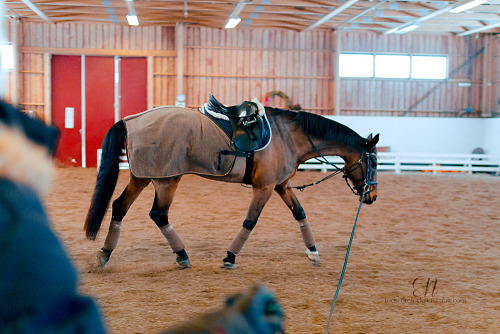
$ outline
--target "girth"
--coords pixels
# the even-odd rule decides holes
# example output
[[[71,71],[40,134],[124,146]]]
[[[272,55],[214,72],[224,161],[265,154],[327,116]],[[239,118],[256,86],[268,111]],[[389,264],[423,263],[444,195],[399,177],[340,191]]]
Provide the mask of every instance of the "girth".
[[[251,184],[251,180],[254,162],[254,152],[248,152],[230,151],[224,150],[219,154],[228,155],[232,155],[242,157],[246,157],[246,166],[242,184],[243,183],[246,184]]]

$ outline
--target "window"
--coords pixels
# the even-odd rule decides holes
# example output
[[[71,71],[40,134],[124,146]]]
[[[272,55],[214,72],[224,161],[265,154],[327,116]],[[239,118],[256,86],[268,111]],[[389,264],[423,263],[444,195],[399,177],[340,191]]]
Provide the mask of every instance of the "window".
[[[14,49],[12,44],[0,44],[0,52],[1,66],[2,70],[12,70],[14,66]]]
[[[375,55],[375,77],[380,78],[406,78],[406,79],[410,77],[410,56],[402,55]]]
[[[339,61],[339,73],[340,77],[348,77],[369,78],[373,77],[373,55],[369,54],[340,54]]]
[[[439,80],[446,79],[447,75],[447,56],[426,56],[405,54],[399,55],[342,53],[339,57],[339,77],[362,78],[404,79],[430,79]]]
[[[447,60],[445,56],[412,56],[412,66],[411,77],[415,79],[445,79],[447,71]]]

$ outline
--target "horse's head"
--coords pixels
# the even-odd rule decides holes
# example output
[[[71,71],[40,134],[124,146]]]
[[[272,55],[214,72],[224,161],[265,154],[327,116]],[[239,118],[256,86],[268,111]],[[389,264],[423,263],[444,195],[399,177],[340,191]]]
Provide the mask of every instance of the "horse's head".
[[[363,146],[363,151],[357,158],[359,157],[358,161],[344,168],[344,177],[347,183],[355,194],[363,198],[363,203],[371,204],[377,199],[377,158],[376,145],[379,140],[379,133],[374,137],[370,133]],[[353,186],[350,185],[348,179],[352,182]]]

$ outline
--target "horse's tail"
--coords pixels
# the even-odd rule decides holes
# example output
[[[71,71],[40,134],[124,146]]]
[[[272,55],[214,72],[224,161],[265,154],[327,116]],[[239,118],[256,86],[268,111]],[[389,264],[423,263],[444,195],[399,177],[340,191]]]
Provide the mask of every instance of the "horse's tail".
[[[125,145],[126,133],[125,123],[121,119],[111,127],[104,139],[102,145],[102,152],[99,171],[97,177],[96,185],[94,191],[84,227],[86,233],[86,237],[91,240],[95,240],[98,233],[117,183],[119,171],[119,162],[122,151]]]

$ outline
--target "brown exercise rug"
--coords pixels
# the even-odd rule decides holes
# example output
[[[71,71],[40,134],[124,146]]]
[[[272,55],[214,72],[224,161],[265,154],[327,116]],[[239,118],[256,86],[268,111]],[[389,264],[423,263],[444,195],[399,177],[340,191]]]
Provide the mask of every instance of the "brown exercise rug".
[[[127,131],[127,153],[131,173],[138,178],[156,178],[171,177],[189,173],[193,174],[211,176],[225,176],[231,171],[234,164],[235,156],[219,154],[224,150],[233,150],[230,145],[230,140],[221,128],[201,112],[192,109],[170,106],[165,106],[151,109],[141,113],[124,118]]]

